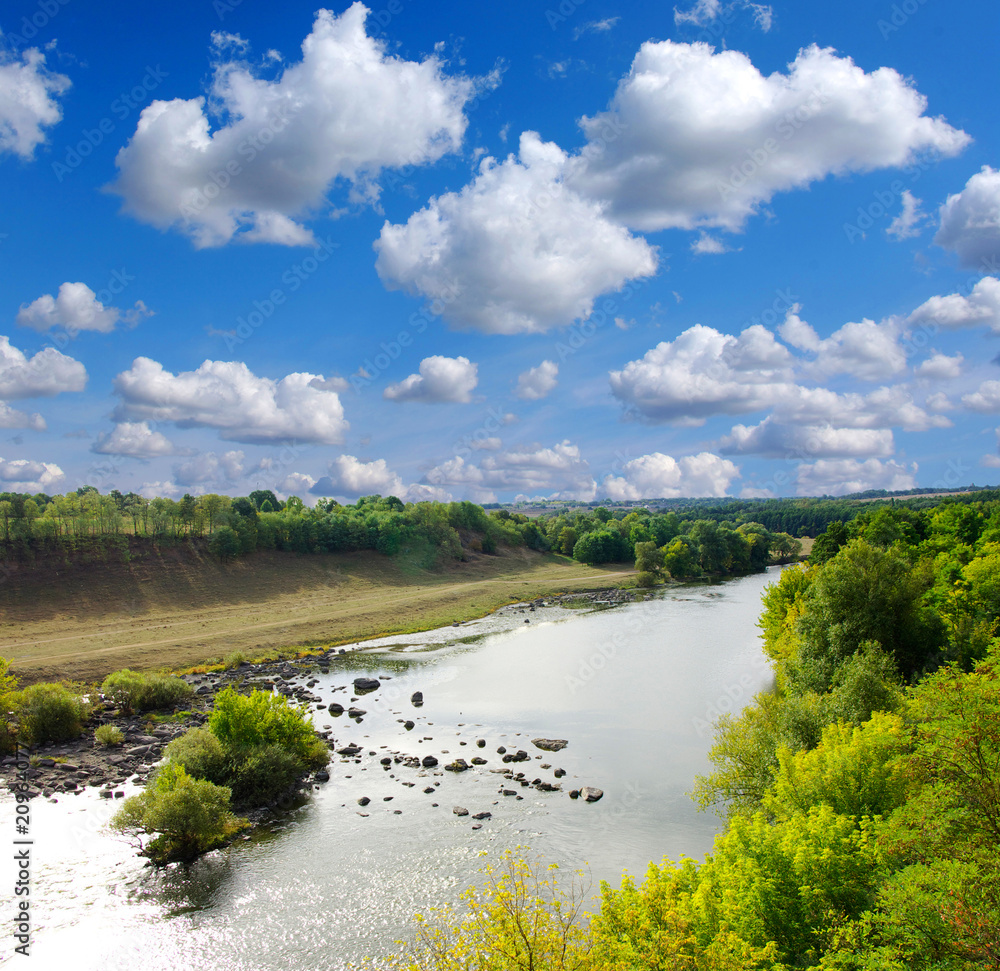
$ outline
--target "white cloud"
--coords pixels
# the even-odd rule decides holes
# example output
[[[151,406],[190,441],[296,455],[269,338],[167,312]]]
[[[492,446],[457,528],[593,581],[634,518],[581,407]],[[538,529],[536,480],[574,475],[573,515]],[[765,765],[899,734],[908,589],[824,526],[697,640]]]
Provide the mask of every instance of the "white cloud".
[[[515,393],[517,397],[523,400],[539,400],[545,397],[558,385],[558,366],[554,361],[546,360],[539,365],[519,374]]]
[[[681,333],[673,342],[661,342],[640,360],[629,362],[622,370],[610,372],[611,388],[616,397],[633,407],[645,417],[655,421],[680,421],[686,424],[701,424],[707,417],[717,414],[742,414],[766,408],[790,389],[792,355],[764,328],[757,324],[742,332],[739,337],[725,335],[710,327],[696,325]]]
[[[160,456],[178,454],[175,446],[161,433],[150,429],[148,422],[122,422],[116,425],[110,434],[102,433],[91,447],[91,451],[95,453],[149,458]]]
[[[758,4],[744,0],[737,0],[725,6],[720,0],[695,0],[694,6],[687,10],[680,10],[674,6],[674,25],[690,24],[696,27],[706,27],[719,18],[724,12],[738,8],[747,9],[752,12],[756,25],[765,33],[769,31],[773,23],[773,9],[770,5]]]
[[[937,412],[955,410],[955,406],[944,392],[937,392],[928,396],[925,403],[927,408]]]
[[[27,493],[51,493],[65,476],[60,467],[55,464],[22,459],[8,460],[0,458],[0,491]]]
[[[14,399],[53,395],[65,392],[81,391],[86,387],[87,373],[83,364],[51,347],[44,348],[29,359],[23,352],[11,345],[7,336],[0,335],[0,399]]]
[[[729,49],[716,53],[707,43],[686,44],[667,41],[643,43],[627,76],[622,79],[608,110],[579,122],[590,143],[575,160],[568,184],[588,197],[608,202],[607,214],[639,230],[717,226],[736,231],[778,192],[801,188],[828,176],[906,165],[920,152],[956,155],[971,139],[939,118],[925,117],[926,99],[893,69],[884,67],[868,73],[832,50],[812,46],[799,52],[786,73],[761,74],[746,55]]]
[[[718,255],[730,252],[730,248],[721,240],[702,231],[697,240],[691,244],[690,250],[697,255]]]
[[[770,458],[793,459],[824,457],[890,457],[894,451],[893,433],[890,429],[834,427],[828,424],[806,425],[784,424],[769,415],[756,426],[734,425],[729,435],[720,439],[719,448],[723,455],[756,454]]]
[[[604,33],[613,29],[621,19],[619,16],[615,16],[589,22],[575,29],[573,35],[576,40],[585,33],[591,32],[596,33]]]
[[[962,396],[962,403],[968,410],[986,414],[1000,412],[1000,381],[994,380],[987,380],[982,383],[976,392],[968,394]]]
[[[468,403],[478,382],[477,371],[478,365],[463,356],[452,358],[436,355],[421,360],[418,373],[410,375],[401,382],[389,385],[383,392],[384,399],[399,401],[418,401],[428,403]]]
[[[921,200],[914,197],[909,189],[904,189],[901,196],[903,208],[900,214],[894,218],[886,230],[887,235],[899,240],[915,237],[920,234],[920,224],[927,218],[925,213],[920,211]]]
[[[961,375],[964,357],[960,352],[950,357],[934,350],[932,355],[915,368],[914,372],[918,377],[933,380],[945,380],[957,378]]]
[[[26,161],[32,159],[36,148],[46,140],[43,129],[52,127],[62,119],[62,110],[56,98],[72,86],[69,77],[46,70],[44,55],[35,47],[23,52],[20,57],[0,51],[0,154],[10,151]]]
[[[740,475],[738,467],[731,461],[708,452],[676,459],[659,451],[628,461],[623,467],[621,476],[606,476],[602,484],[602,491],[609,499],[616,500],[710,496],[720,497],[728,494],[730,483]]]
[[[10,407],[7,403],[0,401],[0,428],[11,429],[29,429],[43,432],[48,426],[39,412],[30,414]]]
[[[114,420],[149,420],[174,422],[181,427],[205,426],[218,429],[223,440],[250,443],[266,443],[280,441],[340,444],[349,425],[344,418],[342,404],[336,392],[320,390],[313,382],[325,380],[320,374],[292,373],[278,381],[254,375],[243,362],[206,361],[196,370],[173,375],[151,358],[135,358],[131,369],[116,376],[112,385],[122,401],[113,413]]]
[[[778,424],[841,428],[888,428],[898,426],[910,431],[951,425],[947,418],[930,415],[915,404],[904,386],[880,387],[866,394],[840,393],[825,387],[809,387],[799,382],[808,374],[821,376],[842,371],[869,378],[902,367],[906,357],[894,341],[895,325],[847,324],[824,342],[796,315],[791,313],[782,329],[783,336],[817,353],[816,362],[794,357],[766,328],[756,324],[735,337],[698,324],[668,342],[661,342],[642,357],[609,374],[612,393],[636,415],[650,422],[668,422],[687,427],[701,425],[708,417],[770,411]]]
[[[132,309],[124,312],[115,307],[106,307],[86,284],[79,282],[64,282],[59,289],[58,296],[44,294],[28,305],[22,305],[16,317],[17,324],[42,332],[57,327],[65,328],[69,336],[75,336],[80,331],[89,330],[105,333],[110,333],[121,319],[132,325],[142,317],[152,315],[142,301],[137,301]]]
[[[1000,281],[997,277],[987,276],[977,281],[967,296],[957,293],[941,296],[932,296],[907,317],[907,325],[925,327],[933,331],[937,327],[948,329],[977,326],[987,326],[995,333],[1000,333]]]
[[[940,227],[934,239],[938,245],[956,252],[962,265],[971,268],[980,268],[984,265],[995,267],[1000,256],[1000,171],[984,165],[980,172],[972,176],[960,193],[950,195],[939,210]]]
[[[982,457],[979,464],[983,467],[992,468],[1000,468],[1000,455],[992,454],[987,454]]]
[[[272,81],[257,77],[237,46],[225,43],[219,48],[209,98],[156,100],[143,110],[133,137],[116,157],[120,175],[113,189],[123,198],[125,211],[161,229],[179,228],[200,247],[223,245],[234,239],[305,246],[313,234],[295,219],[323,206],[325,193],[338,178],[352,183],[351,201],[362,203],[378,199],[374,179],[382,169],[430,163],[460,147],[466,126],[463,106],[476,91],[477,81],[444,75],[441,61],[433,55],[417,63],[388,53],[384,43],[366,34],[367,8],[357,1],[339,16],[327,10],[318,11],[312,30],[302,43],[302,60],[286,68]],[[225,124],[212,131],[208,110],[227,119]]]
[[[378,252],[376,267],[384,285],[432,300],[432,310],[457,327],[504,334],[539,333],[589,316],[598,295],[618,290],[629,280],[654,274],[657,267],[657,254],[649,244],[606,218],[599,203],[586,200],[562,183],[567,156],[555,143],[544,143],[534,131],[521,134],[519,155],[498,163],[493,157],[482,160],[477,178],[460,192],[437,197],[402,225],[385,223],[375,247]]]
[[[853,459],[820,460],[812,464],[799,465],[796,486],[798,494],[807,496],[826,495],[842,495],[876,489],[892,491],[908,490],[916,487],[917,463],[907,465],[892,461],[881,461],[875,457],[863,462]]]
[[[578,446],[566,440],[549,448],[533,445],[496,452],[483,458],[478,466],[466,462],[460,455],[429,470],[423,478],[423,483],[447,489],[478,502],[496,501],[496,491],[507,492],[517,490],[534,494],[547,493],[557,498],[587,500],[595,498],[596,486],[587,462],[582,458]]]
[[[275,486],[277,492],[286,498],[291,495],[296,495],[301,498],[310,493],[317,480],[313,477],[305,473],[294,472],[289,474]]]
[[[401,498],[407,490],[400,477],[390,469],[384,459],[365,462],[351,455],[344,454],[330,463],[327,476],[320,478],[309,490],[316,495],[355,498],[364,495],[379,494],[385,496],[393,495]]]
[[[243,475],[245,455],[243,451],[228,451],[220,455],[213,451],[200,453],[189,461],[176,466],[173,470],[175,482],[181,487],[202,486],[209,483],[235,482]]]

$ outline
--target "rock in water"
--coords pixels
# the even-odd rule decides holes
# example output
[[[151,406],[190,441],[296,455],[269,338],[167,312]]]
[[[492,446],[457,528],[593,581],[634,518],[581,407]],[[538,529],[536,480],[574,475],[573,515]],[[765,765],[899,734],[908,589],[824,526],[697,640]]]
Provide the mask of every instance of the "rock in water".
[[[381,685],[379,681],[375,679],[367,677],[360,677],[355,679],[353,683],[356,691],[372,691],[378,689]]]
[[[537,738],[531,741],[537,747],[545,751],[551,751],[555,752],[565,748],[568,744],[568,740],[556,739]]]
[[[419,691],[415,691],[411,696],[411,703],[418,706],[423,704],[423,694]]]
[[[580,796],[588,802],[595,802],[600,800],[604,794],[602,789],[587,786],[580,789]]]
[[[470,811],[466,808],[457,806],[453,808],[453,813],[458,816],[468,816]]]

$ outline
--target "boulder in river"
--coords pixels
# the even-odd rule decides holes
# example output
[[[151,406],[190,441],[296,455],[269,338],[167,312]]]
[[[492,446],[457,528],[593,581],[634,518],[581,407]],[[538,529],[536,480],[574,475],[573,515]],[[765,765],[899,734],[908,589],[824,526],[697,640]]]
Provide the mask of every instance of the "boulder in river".
[[[554,752],[559,751],[568,745],[568,740],[556,739],[536,738],[531,741],[535,746],[545,751],[550,751]]]
[[[336,702],[332,702],[328,707],[330,714],[335,715],[339,715],[343,713],[345,709],[342,705]]]
[[[466,808],[457,806],[453,808],[453,813],[458,816],[468,816],[470,811]]]
[[[602,789],[586,786],[581,788],[579,795],[588,802],[595,802],[600,800],[604,794]]]
[[[353,683],[355,691],[362,692],[373,691],[377,689],[381,686],[380,682],[376,679],[367,677],[361,677],[354,679]]]
[[[411,703],[416,706],[419,706],[423,704],[423,694],[419,691],[415,691],[411,696]]]

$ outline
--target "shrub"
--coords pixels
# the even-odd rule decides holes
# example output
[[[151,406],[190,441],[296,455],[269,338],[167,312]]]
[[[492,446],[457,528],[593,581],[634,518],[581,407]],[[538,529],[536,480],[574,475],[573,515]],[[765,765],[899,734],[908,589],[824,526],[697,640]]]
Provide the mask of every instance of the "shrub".
[[[51,741],[63,741],[77,737],[82,733],[84,724],[90,713],[90,703],[63,684],[41,683],[28,687],[14,696],[15,711],[20,720],[22,737],[33,744]]]
[[[126,712],[155,710],[175,706],[192,695],[194,689],[179,677],[158,673],[141,673],[126,668],[109,675],[102,684],[102,691],[106,697]]]
[[[169,762],[183,766],[190,775],[218,784],[226,784],[230,773],[226,752],[217,737],[206,728],[193,728],[167,745],[164,754]]]
[[[151,785],[141,794],[130,797],[111,821],[111,827],[122,833],[156,835],[145,848],[139,840],[142,852],[159,864],[175,860],[189,860],[218,845],[247,825],[246,821],[235,817],[230,808],[230,790],[207,781],[193,778],[181,765],[168,763],[156,775]]]
[[[240,806],[255,806],[266,805],[288,790],[306,771],[303,761],[293,753],[274,743],[245,751],[231,764],[227,783],[231,788],[233,804]]]
[[[121,729],[117,726],[109,724],[105,724],[98,727],[95,731],[95,741],[100,744],[106,747],[119,746],[123,744],[125,736]]]
[[[293,706],[282,696],[255,689],[249,696],[242,695],[231,688],[226,688],[217,695],[213,712],[208,723],[210,729],[228,751],[232,753],[272,744],[278,745],[296,755],[305,766],[317,768],[328,763],[328,754],[326,747],[316,736],[311,724],[306,718],[307,706]]]
[[[210,552],[224,562],[231,561],[240,555],[242,548],[240,535],[230,525],[223,525],[214,532],[209,542],[209,548]]]
[[[226,670],[231,670],[235,669],[248,660],[246,656],[243,652],[237,650],[232,652],[224,658],[223,665]]]

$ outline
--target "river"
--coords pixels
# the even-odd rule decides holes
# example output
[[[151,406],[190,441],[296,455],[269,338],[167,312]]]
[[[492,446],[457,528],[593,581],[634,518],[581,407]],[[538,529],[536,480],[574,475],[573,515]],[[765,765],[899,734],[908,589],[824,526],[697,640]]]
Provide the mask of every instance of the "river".
[[[385,639],[359,646],[310,689],[328,702],[350,703],[352,679],[363,674],[388,680],[356,703],[367,712],[360,724],[316,710],[317,727],[331,725],[339,745],[353,740],[364,748],[358,761],[333,758],[330,780],[271,827],[187,867],[152,870],[103,825],[116,806],[90,792],[32,804],[32,966],[132,971],[136,968],[325,971],[392,950],[392,942],[407,935],[412,914],[454,899],[504,850],[515,848],[571,871],[583,868],[595,894],[602,879],[618,885],[624,870],[641,879],[650,860],[704,855],[721,823],[715,814],[699,812],[688,796],[695,774],[707,770],[712,718],[724,710],[737,710],[771,681],[756,629],[762,591],[778,571],[723,582],[672,588],[645,602],[592,610],[506,608],[490,618],[438,632]],[[512,784],[490,770],[501,766],[499,747],[530,752],[531,760],[509,767],[563,786],[557,793],[516,786],[517,797],[500,793]],[[393,753],[436,755],[441,765],[432,771],[379,763]],[[489,763],[460,774],[441,771],[449,759],[484,757]],[[568,789],[595,786],[606,794],[595,804],[569,798]],[[13,803],[6,791],[0,801],[0,822],[13,841]],[[540,752],[530,741],[539,736],[570,741],[560,753]],[[14,879],[4,871],[0,897],[7,899]],[[13,939],[6,930],[0,955],[11,954]],[[426,701],[417,709],[409,700],[418,689]],[[492,812],[475,830],[472,814]]]

